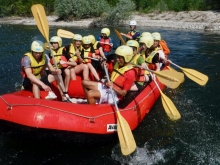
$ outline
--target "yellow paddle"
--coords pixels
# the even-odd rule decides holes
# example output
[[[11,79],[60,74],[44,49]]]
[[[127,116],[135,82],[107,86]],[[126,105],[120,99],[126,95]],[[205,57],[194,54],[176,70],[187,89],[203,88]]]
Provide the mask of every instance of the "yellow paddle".
[[[49,27],[45,12],[44,7],[40,4],[36,4],[31,7],[31,9],[32,13],[36,22],[37,26],[39,30],[46,40],[48,44],[51,54],[53,58],[54,63],[56,67],[56,69],[58,69],[56,60],[55,60],[54,56],[49,40]],[[63,92],[68,100],[72,102],[69,96],[65,90],[64,84],[62,79],[61,75],[58,75],[60,81],[60,85],[62,89]]]
[[[139,65],[133,64],[135,63],[129,63],[135,66],[153,73],[156,75],[157,75],[158,80],[165,85],[170,88],[174,89],[178,87],[183,80],[184,78],[184,74],[179,72],[170,71],[170,70],[154,71],[147,68],[143,68]]]
[[[115,29],[114,30],[115,32],[118,37],[123,45],[126,45],[126,43],[119,32]]]
[[[128,155],[135,151],[136,147],[136,143],[135,141],[131,130],[130,127],[127,122],[120,113],[120,110],[119,112],[118,107],[113,94],[113,90],[111,86],[110,89],[112,95],[116,110],[117,118],[117,131],[119,139],[121,150],[122,154],[124,155]],[[108,82],[110,82],[110,81],[107,69],[105,65],[104,64],[104,68]]]
[[[157,74],[158,73],[156,72],[157,73],[153,72],[156,74],[158,75],[157,76],[158,80],[165,85],[170,88],[175,89],[184,81],[184,74],[180,72],[177,72],[169,70],[161,70],[163,71],[158,71],[163,74],[163,76]],[[172,81],[169,79],[174,79],[174,80],[176,79],[180,81],[176,82],[178,81]],[[166,78],[162,77],[165,76],[166,76]]]
[[[162,103],[166,113],[171,120],[177,120],[181,118],[181,116],[179,112],[171,100],[163,93],[158,84],[153,77],[153,80],[157,87],[161,95]],[[152,75],[151,72],[150,74]]]
[[[169,69],[169,70],[179,72],[177,71],[171,67],[169,66],[166,67]],[[182,82],[180,83],[183,83],[185,79],[183,78]]]
[[[170,63],[179,68],[184,72],[186,76],[198,84],[202,86],[203,86],[207,83],[208,79],[208,76],[201,73],[195,70],[187,68],[183,68],[172,62],[170,62]]]
[[[71,40],[74,36],[74,32],[73,34],[72,32],[61,29],[58,29],[57,34],[57,36],[64,38],[71,38]]]

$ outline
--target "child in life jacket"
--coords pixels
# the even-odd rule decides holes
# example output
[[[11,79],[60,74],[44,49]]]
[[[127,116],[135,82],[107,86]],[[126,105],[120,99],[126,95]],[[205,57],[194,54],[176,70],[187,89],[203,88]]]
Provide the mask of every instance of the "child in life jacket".
[[[154,46],[159,48],[164,52],[165,56],[165,57],[163,58],[168,59],[168,55],[170,52],[170,51],[165,41],[161,39],[161,37],[160,33],[156,32],[154,32],[153,34],[152,32],[152,36],[154,39]]]
[[[138,50],[139,46],[139,43],[135,40],[130,40],[126,42],[126,45],[132,48],[133,50],[133,56],[130,62],[133,64],[140,66],[141,67],[135,67],[136,73],[135,83],[132,87],[132,89],[141,90],[145,82],[149,82],[151,79],[150,73],[146,70],[142,69],[145,68],[147,68],[147,66],[143,57],[139,54]]]
[[[160,71],[160,64],[161,60],[159,56],[158,49],[159,51],[159,48],[155,48],[154,45],[154,40],[152,36],[143,36],[145,37],[141,37],[139,41],[141,49],[141,54],[145,60],[145,61],[147,64],[149,69],[157,71]]]
[[[98,41],[100,44],[103,50],[105,56],[106,58],[109,54],[110,55],[111,50],[113,47],[113,42],[111,38],[109,37],[110,33],[110,30],[107,28],[103,28],[101,31],[101,35],[98,39]]]
[[[50,54],[49,55],[51,64],[56,68],[56,63],[59,70],[60,68],[62,72],[62,76],[64,80],[64,82],[65,90],[68,91],[70,80],[70,69],[66,67],[69,65],[65,64],[61,64],[60,62],[61,60],[67,62],[67,60],[65,56],[63,54],[63,48],[65,47],[62,47],[62,39],[58,36],[54,36],[50,39],[50,43],[52,46],[52,50]],[[54,59],[53,57],[54,55]]]
[[[99,75],[97,73],[95,69],[92,64],[92,60],[98,60],[98,59],[95,54],[95,51],[91,44],[91,42],[88,36],[86,36],[82,38],[82,46],[83,46],[81,54],[81,58],[83,59],[83,63],[87,65],[89,69],[94,76],[97,81],[100,81]]]
[[[67,57],[68,62],[68,66],[70,69],[71,78],[72,80],[76,80],[76,75],[78,74],[82,74],[84,80],[89,80],[89,69],[87,65],[83,63],[83,59],[81,58],[82,44],[82,36],[79,34],[74,34],[73,41],[73,42],[66,46],[65,45],[64,52],[66,59]]]

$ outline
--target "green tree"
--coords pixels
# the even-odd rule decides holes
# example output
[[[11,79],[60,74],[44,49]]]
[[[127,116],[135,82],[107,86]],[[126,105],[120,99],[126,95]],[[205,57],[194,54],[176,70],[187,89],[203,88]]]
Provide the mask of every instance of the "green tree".
[[[119,1],[116,5],[116,6],[111,8],[111,9],[103,19],[102,21],[107,24],[113,25],[117,25],[120,21],[125,20],[130,16],[132,11],[134,11],[136,7],[134,2],[133,2],[130,0],[119,0]]]
[[[99,16],[104,12],[109,10],[109,6],[107,2],[104,0],[65,0],[59,1],[61,0],[55,0],[55,13],[61,18],[65,20],[69,20],[74,18],[78,19],[94,17],[98,17]]]

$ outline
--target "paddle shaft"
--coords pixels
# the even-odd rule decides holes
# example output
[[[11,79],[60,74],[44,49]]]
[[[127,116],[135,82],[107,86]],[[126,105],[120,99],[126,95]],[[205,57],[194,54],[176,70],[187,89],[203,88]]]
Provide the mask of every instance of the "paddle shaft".
[[[116,111],[120,111],[118,109],[118,106],[115,99],[113,91],[112,86],[110,86],[110,90],[113,98],[114,104],[116,108]],[[110,83],[110,80],[106,66],[104,64],[104,68],[106,75],[108,83],[109,81]]]
[[[139,65],[133,63],[129,63],[135,66],[136,67],[149,71],[151,73],[153,73],[161,77],[168,79],[172,81],[179,82],[179,80],[173,77],[168,76],[163,74],[161,74],[153,70],[151,70],[148,68],[143,68]]]
[[[166,114],[170,117],[170,119],[174,120],[178,120],[180,117],[180,115],[178,111],[175,106],[168,97],[166,98],[158,84],[154,78],[153,79],[153,80],[159,91],[161,95],[162,99],[164,99],[164,104],[165,102],[166,106],[163,105],[166,112],[167,112],[167,110],[173,115],[169,115],[169,113]],[[150,73],[151,75],[152,77],[152,73]]]
[[[118,38],[119,38],[123,45],[126,45],[126,43],[119,32],[115,29],[114,30],[115,32]]]
[[[170,62],[171,64],[179,68],[184,72],[186,72],[190,74],[190,72],[189,72],[183,68],[176,64],[172,62]],[[193,76],[202,81],[204,80],[200,78],[200,77],[193,74]]]

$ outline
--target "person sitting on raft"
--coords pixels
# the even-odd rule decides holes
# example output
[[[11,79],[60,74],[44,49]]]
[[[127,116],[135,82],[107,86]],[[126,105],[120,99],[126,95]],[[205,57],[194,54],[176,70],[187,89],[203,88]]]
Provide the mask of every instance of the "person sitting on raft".
[[[129,64],[133,56],[133,51],[131,47],[127,46],[119,46],[116,50],[115,52],[116,56],[116,64],[114,65],[114,69],[112,73],[111,74],[111,82],[109,83],[104,83],[91,81],[83,80],[82,85],[89,104],[97,104],[95,103],[101,104],[106,103],[113,104],[113,98],[111,97],[115,97],[116,101],[121,100],[127,93],[131,88],[134,83],[135,78],[136,74],[135,70],[132,65]],[[112,86],[114,96],[112,96],[109,86]]]
[[[160,62],[162,62],[162,61],[159,56],[158,49],[159,51],[159,48],[155,48],[154,45],[154,40],[152,36],[143,36],[145,37],[141,37],[139,41],[140,44],[141,54],[145,60],[145,61],[147,64],[149,69],[157,71],[160,71]]]
[[[168,59],[168,56],[170,52],[170,50],[167,45],[167,43],[163,40],[161,38],[161,34],[157,32],[153,32],[152,35],[152,36],[154,40],[154,47],[157,47],[161,49],[159,50],[162,50],[164,54],[164,56],[163,58],[160,54],[161,59],[162,58]]]
[[[135,40],[128,40],[126,43],[126,45],[131,47],[133,50],[133,55],[132,59],[130,63],[133,64],[140,66],[141,67],[136,67],[136,72],[135,85],[132,86],[133,91],[134,90],[135,90],[139,89],[138,90],[142,89],[143,86],[145,82],[149,82],[151,79],[150,73],[146,70],[143,70],[143,68],[147,68],[147,66],[144,59],[139,53],[138,51],[139,47],[139,43]]]
[[[82,72],[83,78],[83,79],[88,80],[89,80],[89,70],[88,65],[87,65],[83,63],[83,59],[81,58],[82,44],[82,36],[79,34],[75,34],[73,38],[73,42],[66,46],[65,46],[63,54],[64,54],[67,59],[70,63],[66,63],[68,64],[70,68],[71,80],[76,80],[76,74],[81,74]],[[62,60],[61,62],[63,62]]]
[[[62,87],[58,84],[62,84],[59,82],[61,81],[58,76],[58,75],[62,74],[60,69],[55,69],[50,62],[50,61],[49,57],[45,55],[44,50],[44,43],[38,40],[36,40],[32,42],[31,47],[31,52],[25,53],[21,61],[22,72],[23,82],[23,86],[25,90],[32,90],[34,97],[39,99],[40,97],[40,89],[42,89],[49,92],[52,92],[50,85],[52,82],[56,80],[58,85],[58,88],[62,97],[62,100],[66,100],[65,96],[63,94]],[[51,73],[52,74],[47,74],[45,70],[46,66],[48,68]]]
[[[101,44],[104,54],[107,59],[108,55],[110,55],[111,50],[113,47],[113,42],[110,36],[110,30],[107,28],[103,28],[101,31],[101,35],[98,39],[97,41]]]
[[[98,61],[98,58],[96,58],[95,53],[95,51],[88,36],[84,36],[82,39],[82,45],[83,47],[81,53],[81,58],[83,59],[83,63],[87,65],[89,69],[97,81],[101,81],[100,80],[99,76],[92,64],[92,60],[96,60],[97,59]]]
[[[54,68],[56,68],[56,66],[54,61],[55,58],[57,66],[60,70],[61,68],[62,74],[62,78],[63,76],[64,82],[65,90],[68,91],[70,80],[70,69],[68,68],[67,61],[66,57],[63,54],[63,48],[65,47],[62,47],[62,39],[58,36],[54,36],[50,39],[50,43],[52,46],[52,50],[53,56],[50,51],[49,55],[50,61]],[[60,62],[61,60],[66,62],[67,63],[63,63],[61,62],[60,64]],[[54,59],[53,58],[54,55]]]

